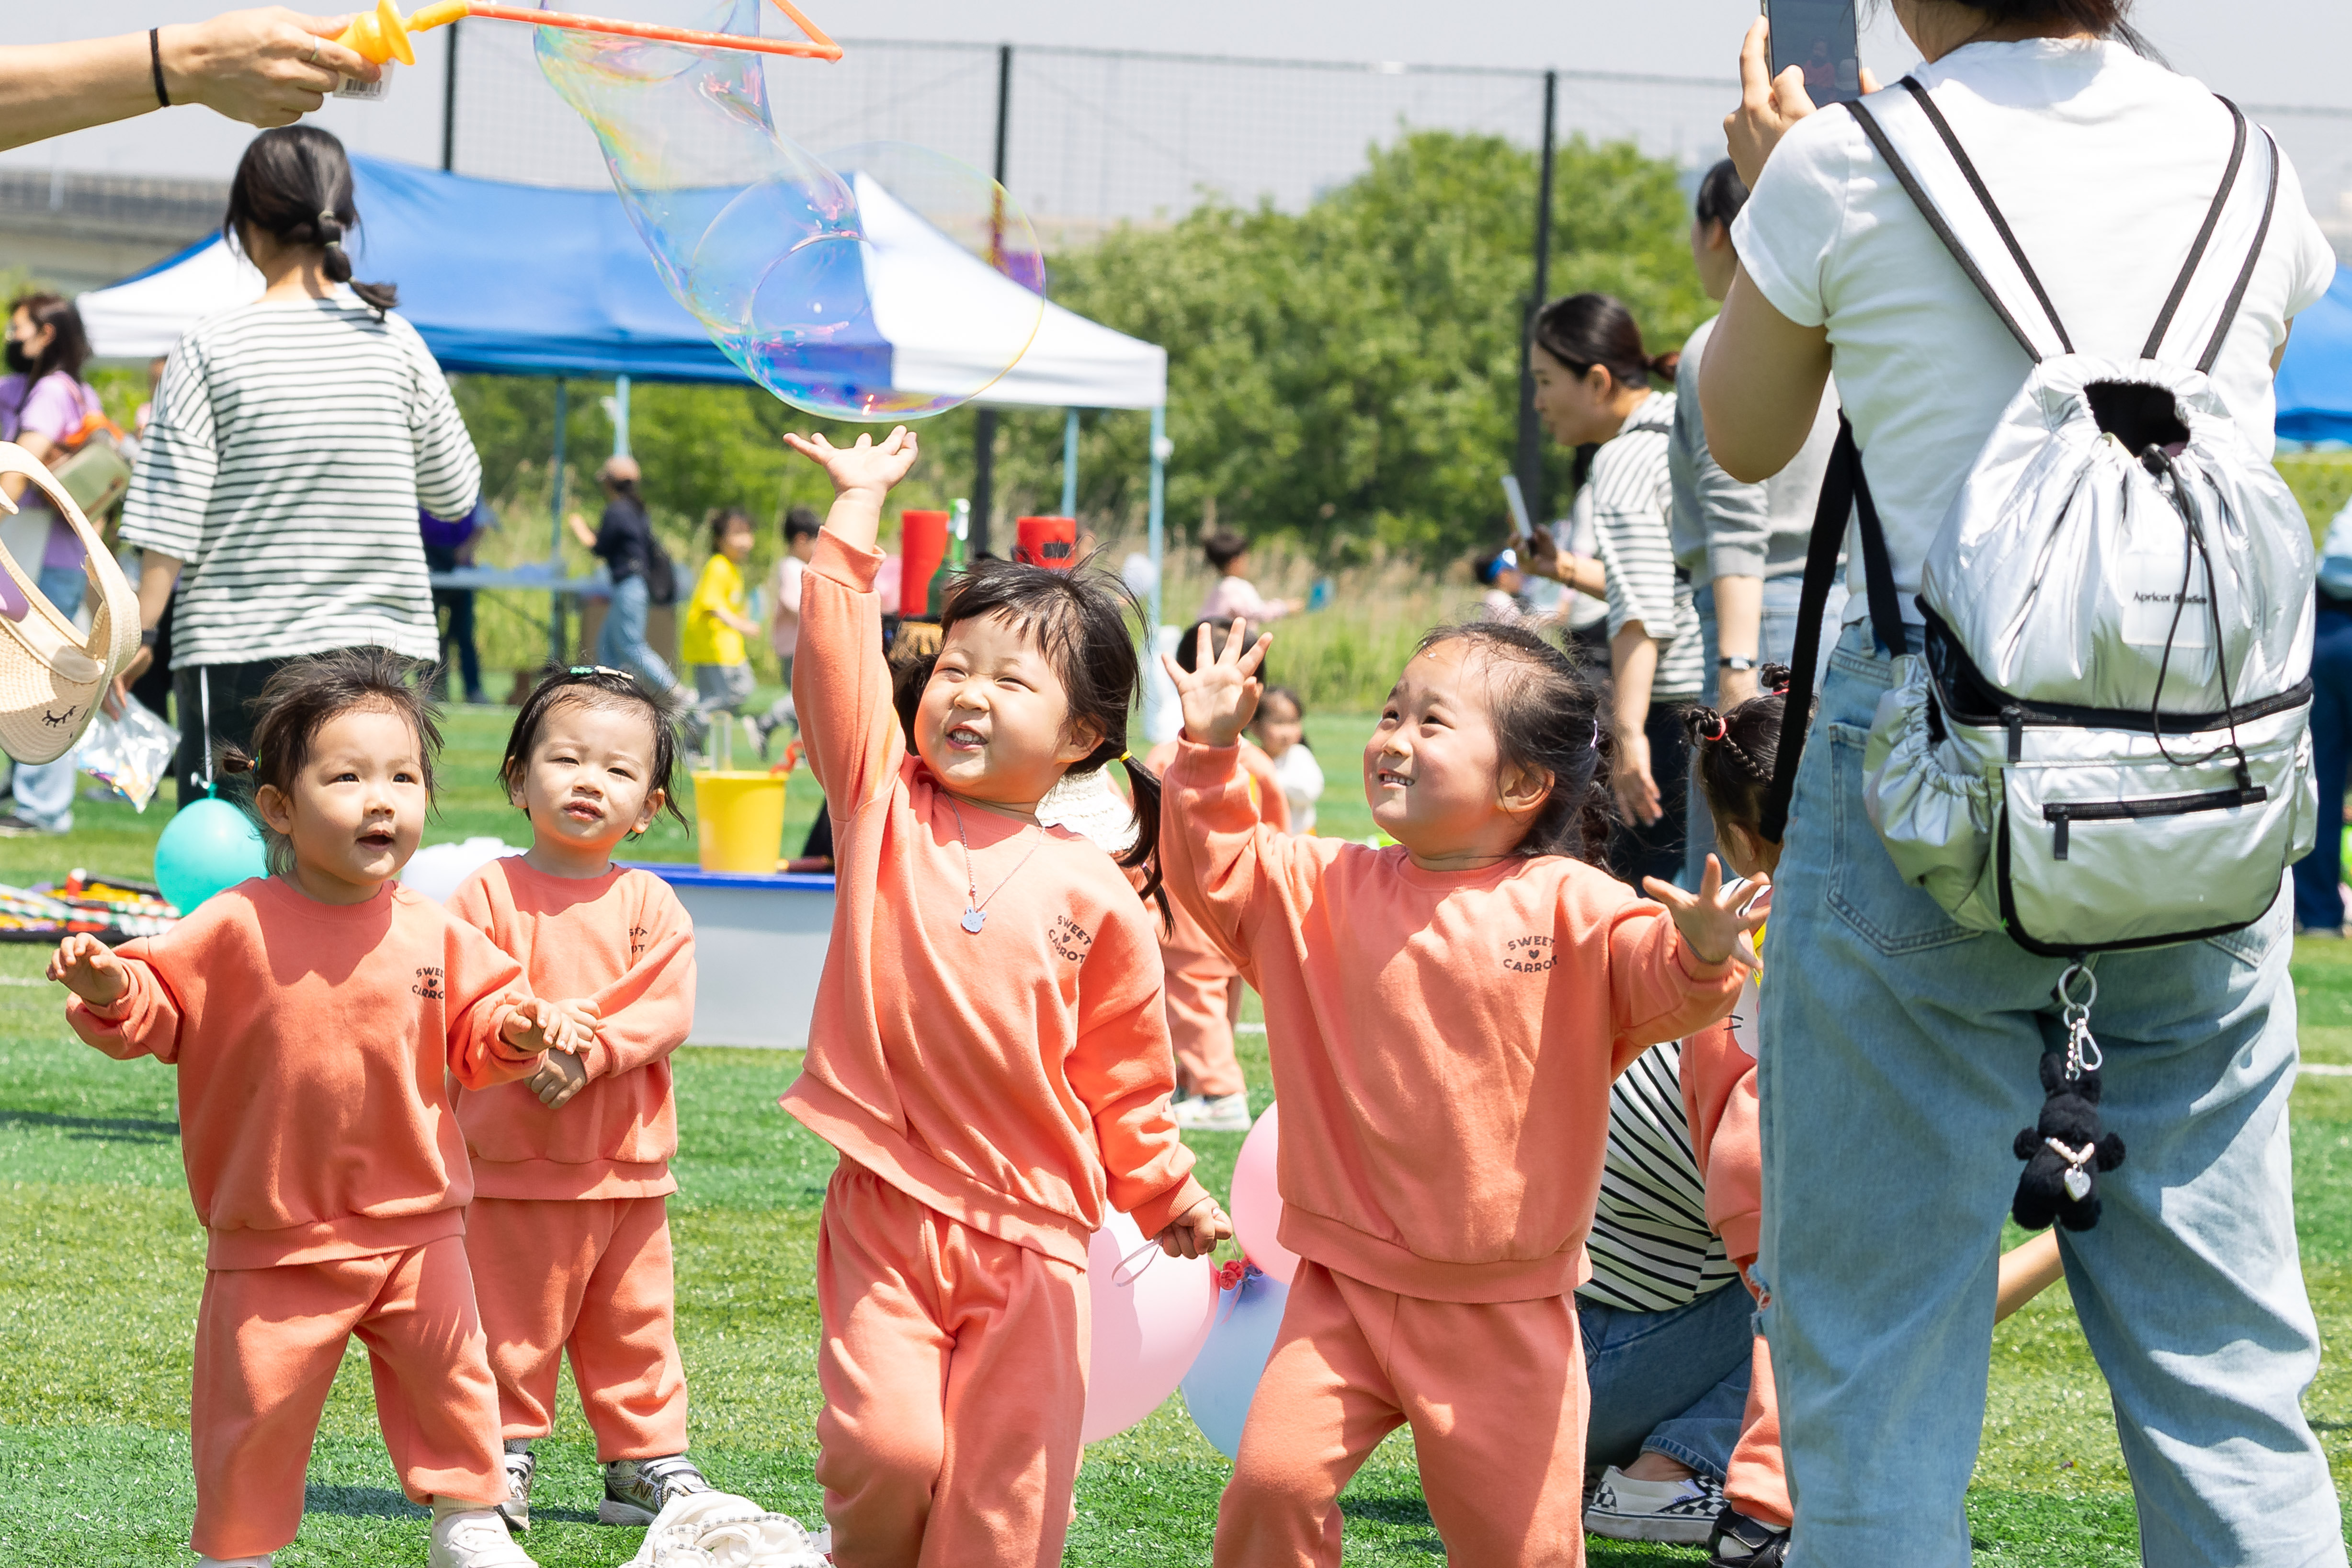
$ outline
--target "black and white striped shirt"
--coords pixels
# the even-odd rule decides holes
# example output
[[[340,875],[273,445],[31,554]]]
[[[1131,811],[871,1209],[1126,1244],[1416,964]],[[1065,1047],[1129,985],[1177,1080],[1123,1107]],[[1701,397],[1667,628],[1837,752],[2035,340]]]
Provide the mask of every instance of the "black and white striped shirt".
[[[1587,1246],[1592,1274],[1577,1294],[1604,1305],[1646,1313],[1675,1309],[1736,1280],[1738,1272],[1706,1222],[1704,1176],[1697,1166],[1679,1081],[1681,1045],[1677,1041],[1656,1047],[1641,1056],[1612,1085],[1607,1153],[1596,1215]]]
[[[184,335],[171,354],[125,501],[122,542],[184,561],[172,631],[174,667],[251,662],[361,645],[385,646],[411,658],[433,658],[438,647],[417,518],[420,507],[439,517],[465,516],[479,491],[480,464],[444,377],[414,327],[340,292],[326,300],[257,301],[202,321]]]
[[[1608,630],[1612,639],[1626,623],[1639,621],[1648,636],[1660,644],[1652,701],[1695,701],[1704,691],[1705,655],[1689,580],[1676,570],[1672,535],[1673,495],[1670,448],[1676,401],[1673,395],[1654,393],[1631,415],[1616,437],[1600,447],[1571,515],[1589,514],[1595,531],[1596,550],[1607,574]]]

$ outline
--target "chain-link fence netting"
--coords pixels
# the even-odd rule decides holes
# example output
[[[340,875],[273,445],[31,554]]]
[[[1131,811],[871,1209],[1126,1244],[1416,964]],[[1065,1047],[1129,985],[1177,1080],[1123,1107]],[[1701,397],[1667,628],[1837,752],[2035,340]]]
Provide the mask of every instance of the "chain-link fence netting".
[[[1024,46],[1011,48],[1005,87],[1006,182],[1050,245],[1076,243],[1123,219],[1150,223],[1179,216],[1206,196],[1296,210],[1364,168],[1366,149],[1412,127],[1498,134],[1527,147],[1541,140],[1544,71],[1279,60]],[[877,141],[916,142],[987,170],[994,159],[1000,83],[1007,55],[996,46],[846,39],[841,62],[767,61],[771,99],[786,132],[817,153]],[[453,129],[455,167],[484,177],[565,185],[600,185],[605,179],[593,136],[540,78],[530,29],[474,24],[462,28]],[[1569,69],[1557,72],[1557,136],[1633,141],[1645,152],[1695,168],[1722,155],[1721,119],[1737,99],[1732,81]],[[2267,106],[2257,110],[2294,159],[2315,213],[2332,223],[2352,219],[2352,110]]]

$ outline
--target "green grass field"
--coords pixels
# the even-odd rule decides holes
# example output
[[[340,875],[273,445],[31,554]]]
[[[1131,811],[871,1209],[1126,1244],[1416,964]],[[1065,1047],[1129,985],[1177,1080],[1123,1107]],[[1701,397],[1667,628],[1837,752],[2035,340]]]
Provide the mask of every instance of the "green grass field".
[[[185,1424],[190,1331],[201,1285],[203,1247],[179,1166],[172,1072],[152,1062],[116,1064],[77,1044],[60,1021],[60,995],[39,979],[43,952],[0,947],[0,1564],[142,1565],[181,1561],[193,1500]],[[799,1060],[785,1053],[695,1049],[680,1053],[681,1192],[672,1205],[679,1263],[680,1328],[694,1405],[694,1449],[715,1482],[812,1521],[816,1311],[811,1282],[819,1201],[834,1156],[774,1105]],[[2063,1568],[2137,1562],[2135,1515],[2103,1388],[2060,1286],[2001,1328],[1971,1513],[1980,1560]],[[1066,1563],[1088,1567],[1205,1561],[1225,1463],[1192,1427],[1178,1398],[1134,1431],[1088,1450]],[[2295,1144],[2305,1264],[2331,1352],[2308,1403],[2343,1486],[2352,1481],[2352,1380],[2334,1352],[2352,1341],[2352,1079],[2310,1078],[2295,1092]],[[336,1385],[312,1462],[309,1513],[299,1542],[278,1557],[287,1566],[421,1563],[426,1516],[403,1501],[374,1429],[363,1358],[355,1350]],[[549,1568],[610,1568],[634,1553],[642,1532],[597,1527],[593,1453],[575,1408],[567,1407],[542,1455],[533,1552]],[[1345,1498],[1350,1565],[1424,1563],[1443,1553],[1416,1487],[1410,1444],[1401,1435],[1381,1449]],[[143,876],[163,815],[95,805],[70,841],[0,840],[0,880],[30,881],[74,865]],[[519,829],[488,781],[506,716],[478,709],[453,716],[441,815],[428,841]],[[2310,1059],[2352,1066],[2352,949],[2306,943],[2296,967]],[[1334,786],[1322,809],[1325,830],[1360,835],[1370,827],[1353,781],[1364,720],[1318,716],[1313,731]],[[1595,1564],[1697,1563],[1700,1552],[1593,1542]],[[1196,1137],[1204,1180],[1224,1192],[1239,1136]],[[1270,1098],[1262,1037],[1243,1037],[1254,1103]],[[672,826],[640,849],[646,858],[687,858],[691,843]],[[813,792],[794,791],[793,843],[815,808]]]

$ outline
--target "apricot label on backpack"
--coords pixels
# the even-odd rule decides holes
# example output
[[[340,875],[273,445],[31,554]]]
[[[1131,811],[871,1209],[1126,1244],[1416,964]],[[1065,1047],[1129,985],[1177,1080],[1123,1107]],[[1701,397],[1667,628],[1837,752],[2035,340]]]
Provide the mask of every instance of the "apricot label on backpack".
[[[1538,973],[1548,971],[1554,966],[1553,938],[1546,935],[1530,935],[1510,940],[1505,946],[1503,967],[1510,971],[1521,973]]]

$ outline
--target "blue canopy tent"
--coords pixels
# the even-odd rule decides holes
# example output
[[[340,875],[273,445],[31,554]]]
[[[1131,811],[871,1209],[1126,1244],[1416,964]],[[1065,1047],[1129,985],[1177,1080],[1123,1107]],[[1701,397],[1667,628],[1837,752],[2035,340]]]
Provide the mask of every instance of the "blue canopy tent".
[[[397,282],[400,314],[413,324],[446,371],[558,377],[556,526],[560,531],[563,377],[614,379],[616,447],[625,451],[627,388],[631,380],[728,383],[746,378],[664,288],[647,251],[614,192],[505,184],[353,154],[355,201],[362,221],[351,242],[357,276]],[[1152,557],[1160,553],[1166,353],[1046,302],[1036,334],[1019,363],[983,394],[988,404],[1068,407],[1064,479],[1065,511],[1075,500],[1076,410],[1082,407],[1149,409],[1152,414]],[[904,247],[877,246],[870,263],[876,331],[870,340],[834,345],[834,374],[870,384],[916,385],[960,352],[951,301],[1000,281],[977,258],[913,235]],[[195,321],[257,296],[259,274],[216,235],[123,282],[80,295],[78,304],[96,353],[113,360],[163,355]],[[556,546],[547,568],[449,585],[581,588],[555,581]]]
[[[2352,268],[2340,268],[2325,298],[2294,321],[2291,339],[2277,377],[2276,434],[2282,440],[2352,442]]]

